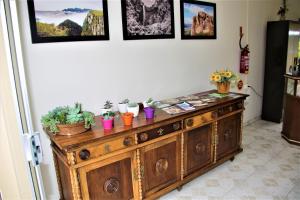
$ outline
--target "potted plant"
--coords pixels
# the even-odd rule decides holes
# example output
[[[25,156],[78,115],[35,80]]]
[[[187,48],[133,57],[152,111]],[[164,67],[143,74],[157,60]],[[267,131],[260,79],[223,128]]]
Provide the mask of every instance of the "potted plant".
[[[129,112],[124,113],[122,115],[122,119],[125,126],[131,126],[133,121],[133,113]]]
[[[143,102],[143,106],[144,108],[152,106],[154,103],[153,99],[151,98],[149,98]]]
[[[129,100],[127,99],[125,99],[119,103],[118,104],[118,109],[120,113],[126,113],[127,111],[127,105],[129,102]]]
[[[127,107],[127,111],[133,113],[133,116],[136,117],[138,116],[139,112],[139,105],[135,102],[131,102],[129,103],[128,103]]]
[[[153,105],[149,106],[144,108],[145,118],[148,119],[153,119],[154,117],[155,109]]]
[[[92,112],[84,111],[82,111],[82,107],[80,103],[76,103],[74,107],[64,106],[66,107],[57,107],[54,109],[50,111],[45,115],[42,116],[41,120],[42,126],[50,132],[54,134],[65,135],[70,135],[68,136],[74,135],[85,132],[86,131],[91,128],[91,126],[95,124],[94,116],[95,116]]]
[[[103,115],[103,114],[108,112],[111,111],[112,111],[113,103],[111,101],[107,100],[104,105],[100,112],[101,115]]]
[[[111,111],[104,113],[101,117],[102,124],[104,129],[107,130],[111,130],[113,127],[113,125],[115,113]]]
[[[230,84],[235,81],[236,81],[237,77],[231,70],[219,70],[221,71],[217,71],[211,74],[210,81],[217,86],[218,93],[222,94],[226,94],[229,93],[230,88]]]

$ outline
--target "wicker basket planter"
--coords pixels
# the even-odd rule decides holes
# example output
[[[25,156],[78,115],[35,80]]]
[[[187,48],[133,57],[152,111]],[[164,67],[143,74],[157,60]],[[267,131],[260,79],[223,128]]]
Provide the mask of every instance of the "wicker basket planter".
[[[58,124],[57,126],[59,130],[58,135],[71,136],[79,134],[85,132],[90,129],[85,128],[85,124],[84,121],[81,122],[73,124]]]

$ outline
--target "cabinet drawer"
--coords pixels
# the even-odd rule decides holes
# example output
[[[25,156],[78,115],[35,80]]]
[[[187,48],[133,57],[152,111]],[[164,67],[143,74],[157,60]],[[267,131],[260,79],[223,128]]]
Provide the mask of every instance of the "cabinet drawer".
[[[227,106],[222,107],[218,109],[218,117],[221,117],[222,116],[241,109],[243,108],[243,103],[241,102],[236,102],[238,103],[231,104]]]
[[[134,134],[131,134],[129,135],[117,138],[113,140],[100,144],[87,146],[82,148],[77,151],[76,152],[76,159],[77,163],[78,163],[98,157],[112,152],[126,148],[134,145]]]
[[[181,121],[179,121],[166,125],[153,129],[150,130],[145,132],[139,133],[138,134],[138,142],[139,144],[159,137],[165,135],[172,133],[176,131],[178,131],[182,129]]]
[[[217,113],[213,111],[209,112],[199,115],[189,118],[185,119],[184,124],[185,124],[185,128],[188,129],[200,126],[200,125],[209,123],[210,122],[217,118]]]

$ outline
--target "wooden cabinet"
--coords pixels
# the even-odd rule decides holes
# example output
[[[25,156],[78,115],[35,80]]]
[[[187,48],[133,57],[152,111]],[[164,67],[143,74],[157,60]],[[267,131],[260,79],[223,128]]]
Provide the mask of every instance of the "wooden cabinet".
[[[146,120],[142,112],[134,121],[132,127],[125,127],[120,120],[115,120],[115,128],[109,132],[103,130],[99,117],[96,117],[96,126],[89,131],[72,137],[48,134],[51,140],[58,183],[61,199],[74,200],[80,199],[103,200],[154,199],[170,191],[180,187],[191,180],[232,158],[241,151],[241,134],[242,116],[244,108],[243,103],[247,95],[239,94],[232,94],[227,97],[218,99],[215,102],[189,112],[181,113],[177,115],[170,115],[160,109],[156,109],[156,116],[154,120]],[[213,91],[195,94],[203,98]]]
[[[285,89],[284,102],[284,111],[283,120],[282,137],[290,143],[296,145],[300,145],[300,91],[300,77],[297,77],[289,75],[285,75],[286,81]]]
[[[212,143],[213,139],[212,124],[208,124],[208,125],[203,126],[186,132],[184,136],[185,136],[185,157],[184,155],[185,161],[185,167],[186,165],[185,175],[188,175],[197,170],[212,163],[213,161],[213,147]]]
[[[79,168],[79,172],[82,194],[83,199],[103,199],[107,200],[132,199],[138,199],[137,195],[138,194],[134,195],[134,189],[137,190],[138,188],[137,177],[134,177],[134,173],[131,173],[136,170],[136,166],[134,156],[135,152],[129,152],[104,160]]]
[[[241,114],[236,114],[238,115],[233,115],[223,119],[219,120],[218,124],[217,139],[216,143],[217,145],[217,156],[216,154],[217,160],[218,160],[231,153],[239,148],[239,144],[241,119]]]

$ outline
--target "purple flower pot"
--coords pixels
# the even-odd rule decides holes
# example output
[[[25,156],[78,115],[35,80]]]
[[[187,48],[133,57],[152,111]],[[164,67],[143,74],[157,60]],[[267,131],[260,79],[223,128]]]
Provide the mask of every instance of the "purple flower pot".
[[[102,122],[103,124],[103,128],[106,130],[111,130],[113,127],[113,119],[104,120],[104,118]]]
[[[155,109],[151,107],[147,107],[143,109],[145,110],[144,111],[146,119],[153,119],[154,117],[154,115]]]

